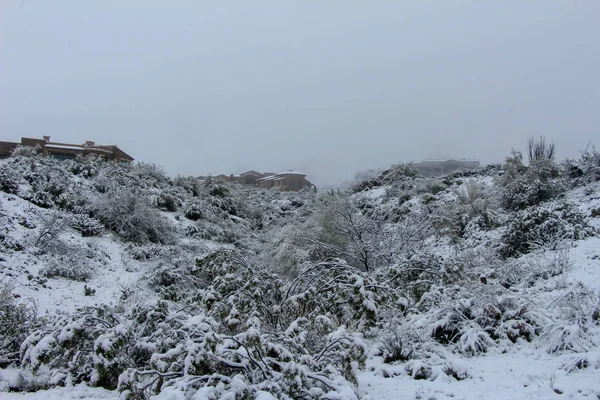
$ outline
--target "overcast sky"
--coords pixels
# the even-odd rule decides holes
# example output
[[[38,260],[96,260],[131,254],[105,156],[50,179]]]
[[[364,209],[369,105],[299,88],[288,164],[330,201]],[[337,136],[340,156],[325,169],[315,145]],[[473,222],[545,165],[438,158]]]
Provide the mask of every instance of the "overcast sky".
[[[139,160],[161,163],[170,174],[238,173],[247,170],[302,170],[317,184],[335,183],[352,177],[357,170],[384,167],[399,161],[419,160],[432,154],[474,158],[487,162],[502,160],[512,147],[523,147],[528,136],[541,134],[557,143],[560,157],[575,157],[591,138],[600,148],[600,0],[419,0],[407,1],[309,0],[305,1],[101,0],[0,0],[0,140],[20,140],[20,136],[39,137],[50,134],[54,141],[81,143],[89,139],[104,144],[116,144]]]

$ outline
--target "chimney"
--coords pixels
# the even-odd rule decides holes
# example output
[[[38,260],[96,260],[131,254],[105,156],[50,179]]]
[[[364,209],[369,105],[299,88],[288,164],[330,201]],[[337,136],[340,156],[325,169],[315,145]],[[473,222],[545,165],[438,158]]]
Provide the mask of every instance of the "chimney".
[[[84,147],[93,147],[95,146],[95,142],[93,141],[87,141],[84,143]]]
[[[47,135],[43,136],[43,140],[47,142],[51,141],[50,140],[50,136],[45,136]]]

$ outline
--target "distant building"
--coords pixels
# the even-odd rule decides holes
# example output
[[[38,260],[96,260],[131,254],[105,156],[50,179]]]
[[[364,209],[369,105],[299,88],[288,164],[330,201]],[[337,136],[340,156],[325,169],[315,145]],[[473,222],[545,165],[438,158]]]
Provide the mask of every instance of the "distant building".
[[[235,182],[246,185],[254,185],[259,187],[268,189],[273,188],[278,188],[284,191],[297,191],[306,188],[312,188],[313,184],[306,179],[307,174],[291,170],[280,173],[266,172],[262,173],[254,170],[250,170],[238,175],[231,175],[227,176],[222,174],[215,176],[215,179],[219,179],[225,182]]]
[[[437,160],[427,160],[417,163],[413,163],[409,166],[418,171],[424,176],[437,176],[451,173],[461,169],[476,169],[480,168],[480,163],[478,160],[462,159],[457,160],[453,159],[441,159]]]
[[[39,146],[43,155],[46,156],[59,159],[74,159],[79,155],[85,155],[94,154],[109,160],[113,160],[125,165],[129,164],[135,159],[114,145],[97,145],[92,141],[87,141],[82,144],[70,144],[50,141],[50,136],[44,136],[43,139],[25,138],[21,138],[21,143],[11,142],[0,142],[0,158],[7,158],[18,145],[34,147]]]

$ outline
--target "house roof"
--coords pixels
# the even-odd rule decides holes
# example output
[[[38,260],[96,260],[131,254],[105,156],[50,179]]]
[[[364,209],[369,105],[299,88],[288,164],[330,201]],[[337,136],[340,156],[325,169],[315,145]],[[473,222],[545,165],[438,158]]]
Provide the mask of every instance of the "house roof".
[[[259,176],[263,176],[265,175],[261,173],[253,170],[249,170],[249,171],[244,172],[239,175],[243,176],[250,175]]]
[[[271,175],[273,176],[267,176],[263,178],[257,179],[257,181],[277,181],[284,180],[284,178],[276,175]]]
[[[290,171],[283,172],[276,174],[276,176],[289,175],[295,175],[306,176],[306,174],[296,171],[292,170],[288,170]]]
[[[70,150],[83,150],[83,146],[68,145],[58,144],[45,144],[44,147],[49,148],[61,149]]]

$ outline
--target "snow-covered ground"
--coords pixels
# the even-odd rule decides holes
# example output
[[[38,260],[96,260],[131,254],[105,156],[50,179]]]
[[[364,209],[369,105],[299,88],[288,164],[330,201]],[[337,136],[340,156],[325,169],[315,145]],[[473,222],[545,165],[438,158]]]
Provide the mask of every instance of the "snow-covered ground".
[[[358,393],[364,400],[419,399],[435,400],[450,399],[600,399],[600,328],[595,326],[585,333],[586,341],[578,344],[577,351],[548,352],[547,344],[537,336],[530,342],[521,339],[507,345],[493,343],[481,354],[473,356],[441,346],[435,348],[436,359],[425,358],[387,364],[377,354],[378,338],[369,337],[370,354],[366,367],[358,375]],[[72,249],[80,249],[95,266],[91,277],[84,282],[56,277],[44,277],[43,271],[50,259],[61,255],[42,253],[35,243],[52,212],[38,207],[17,195],[0,192],[0,214],[5,235],[19,250],[0,253],[0,279],[8,282],[14,287],[13,294],[21,300],[34,302],[40,315],[69,314],[87,306],[116,305],[126,292],[133,304],[141,298],[152,298],[157,296],[147,285],[149,272],[159,264],[135,255],[143,246],[133,248],[116,234],[108,231],[98,237],[83,237],[71,229],[63,229],[60,234],[61,240]],[[555,315],[557,299],[568,297],[581,286],[600,293],[600,238],[596,236],[573,242],[567,249],[534,251],[517,259],[523,265],[536,265],[550,262],[558,257],[568,257],[565,270],[548,278],[539,279],[528,285],[515,285],[503,291],[528,300],[527,305],[548,316]],[[22,380],[36,381],[25,372],[8,368],[0,371],[0,399],[14,400],[67,399],[119,399],[119,392],[81,385],[63,387],[29,393],[2,392],[8,388],[19,387]],[[163,213],[178,232],[178,248],[174,249],[173,261],[185,246],[197,246],[205,252],[220,248],[234,248],[233,244],[187,237],[180,233],[195,224],[175,213]],[[587,217],[600,208],[600,184],[594,183],[567,192],[565,198]],[[383,186],[361,193],[368,205],[388,212],[398,204],[391,196],[392,186]],[[473,243],[473,248],[486,241],[500,241],[502,227],[496,230],[480,231],[463,241],[463,245]],[[446,257],[455,250],[445,237],[427,237],[427,245]],[[291,199],[275,199],[267,206],[277,210],[271,215],[283,215],[285,210],[293,209]],[[435,196],[426,191],[409,199],[403,205],[418,207],[428,195],[430,199]],[[228,221],[250,231],[247,219],[231,214]],[[166,391],[159,396],[161,400],[184,400],[182,393]],[[447,189],[434,201],[451,203],[457,194]],[[478,184],[492,188],[494,181],[489,175],[472,179]],[[600,218],[588,218],[590,225],[600,230]],[[192,251],[188,263],[202,254]],[[427,370],[426,376],[418,377],[415,371]],[[206,398],[199,391],[192,399]],[[93,289],[94,294],[86,293],[86,288]],[[253,231],[247,235],[255,240]],[[265,393],[265,400],[273,397]],[[170,256],[161,255],[163,261]]]

